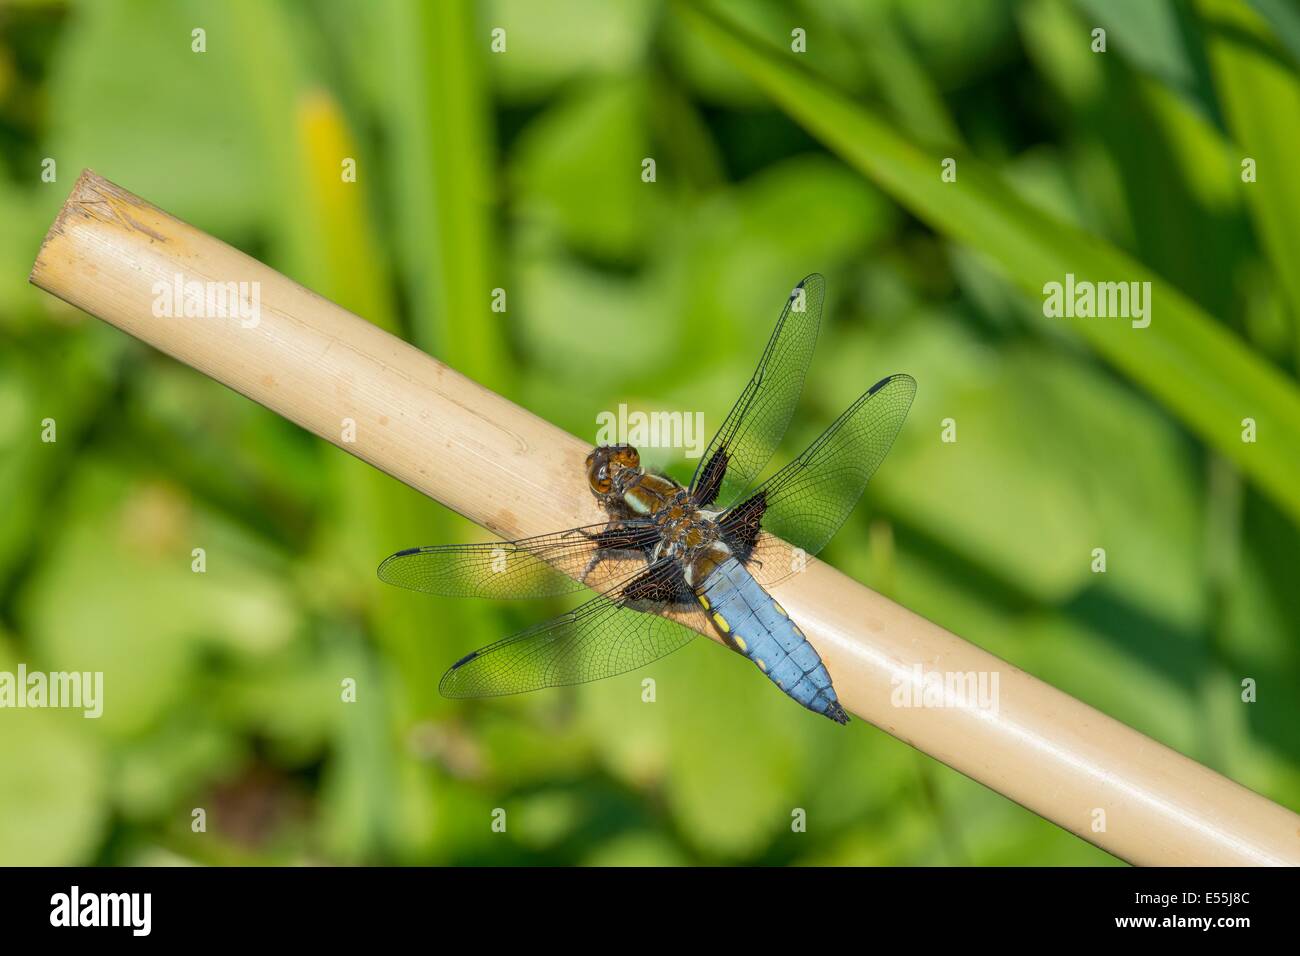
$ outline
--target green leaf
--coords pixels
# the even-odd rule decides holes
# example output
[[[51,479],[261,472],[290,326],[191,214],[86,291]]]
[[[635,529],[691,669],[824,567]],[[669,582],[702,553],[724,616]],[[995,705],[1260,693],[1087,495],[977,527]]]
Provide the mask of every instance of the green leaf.
[[[494,85],[502,99],[514,103],[531,103],[543,100],[563,86],[585,78],[605,79],[638,67],[645,61],[656,14],[655,0],[625,0],[615,5],[602,0],[552,0],[544,4],[529,0],[495,0],[491,5],[491,22],[480,32],[486,45],[489,27],[505,29],[506,51],[501,55],[492,55],[490,63]]]
[[[689,861],[668,837],[651,833],[632,833],[613,837],[596,847],[584,861],[584,865],[603,867],[664,867],[689,865]]]
[[[569,244],[591,254],[634,261],[649,242],[648,234],[661,205],[664,188],[641,181],[641,160],[651,154],[645,137],[647,96],[643,83],[635,81],[610,81],[593,88],[583,88],[548,109],[522,133],[513,153],[511,174],[514,215],[536,227],[556,230]]]
[[[420,250],[429,272],[417,285],[418,305],[433,325],[432,343],[421,334],[415,343],[427,349],[436,342],[437,354],[458,370],[492,387],[506,387],[500,315],[491,311],[492,289],[506,286],[493,251],[492,211],[494,158],[487,118],[488,93],[482,57],[487,56],[487,27],[481,23],[478,9],[466,0],[451,0],[436,4],[416,4],[421,63],[424,71],[422,113],[394,115],[404,124],[403,135],[421,140],[429,162],[411,168],[431,185],[431,205],[416,208],[432,222],[423,235],[432,247]]]
[[[233,7],[186,2],[153,6],[137,3],[79,3],[69,21],[49,87],[50,156],[58,158],[59,185],[41,194],[51,211],[64,199],[78,173],[87,166],[120,183],[186,221],[202,223],[207,231],[223,238],[246,226],[273,194],[262,167],[266,155],[276,153],[278,140],[260,141],[249,94],[258,84],[250,83],[244,51],[252,34],[240,30]],[[201,26],[206,32],[207,52],[191,52],[191,30]],[[258,79],[268,82],[263,61]]]
[[[1204,55],[1196,39],[1190,11],[1180,0],[1144,0],[1136,3],[1125,0],[1076,0],[1076,5],[1086,13],[1091,23],[1106,28],[1108,42],[1138,69],[1159,80],[1162,85],[1174,91],[1207,120],[1217,122],[1218,118]]]
[[[85,734],[71,728],[65,712],[46,710],[17,710],[4,713],[4,732],[0,734],[0,766],[5,767],[6,784],[0,787],[0,866],[65,866],[90,864],[105,827],[106,811],[104,761]],[[14,667],[6,662],[7,671]]]
[[[7,709],[0,712],[4,726],[0,736],[0,766],[5,770],[0,782],[0,866],[63,866],[90,864],[107,823],[106,763],[93,741],[97,721],[76,710],[48,709]],[[18,656],[7,635],[0,631],[0,670],[16,675],[19,662],[25,663],[29,674],[52,669],[43,662]]]
[[[986,252],[1027,295],[1042,296],[1045,283],[1063,281],[1067,273],[1088,281],[1150,281],[1151,326],[1138,330],[1122,320],[1078,319],[1071,324],[1095,351],[1157,399],[1203,439],[1233,460],[1298,521],[1300,512],[1300,395],[1282,375],[1252,352],[1179,291],[1106,242],[1058,221],[1019,198],[995,172],[972,156],[959,156],[957,182],[945,183],[940,180],[940,156],[925,151],[882,121],[874,112],[850,100],[786,56],[711,13],[678,2],[677,13],[756,82],[811,133],[939,231]],[[1241,441],[1242,418],[1255,419],[1260,440],[1252,444]]]
[[[1271,24],[1280,42],[1285,45],[1294,61],[1300,64],[1300,10],[1294,4],[1293,0],[1249,0],[1251,6]]]
[[[48,533],[43,558],[22,593],[17,612],[32,651],[48,669],[104,671],[104,715],[94,722],[94,731],[122,740],[143,732],[184,700],[204,653],[225,653],[236,659],[254,659],[291,642],[298,618],[287,591],[265,569],[266,554],[240,529],[196,506],[177,489],[161,483],[135,483],[90,456],[83,456],[60,512],[65,520]],[[206,572],[192,572],[193,547],[206,550]]]
[[[1092,548],[1104,547],[1124,573],[1103,578],[1128,596],[1183,623],[1196,622],[1200,611],[1200,565],[1192,558],[1201,539],[1193,478],[1197,461],[1180,432],[1152,406],[1091,362],[1055,351],[1021,346],[993,354],[957,325],[931,320],[896,336],[871,338],[869,348],[841,339],[846,358],[830,363],[832,380],[853,381],[855,357],[869,352],[880,362],[872,377],[903,367],[934,386],[919,392],[906,428],[867,494],[906,525],[917,528],[1023,595],[1045,604],[1061,603],[1102,579],[1090,572]],[[847,571],[860,556],[836,540],[828,557]],[[954,418],[956,442],[939,441],[943,420]],[[866,513],[850,518],[850,527],[867,525]]]
[[[1252,158],[1256,167],[1256,182],[1240,184],[1266,255],[1290,307],[1293,329],[1300,330],[1300,272],[1295,268],[1300,259],[1300,186],[1294,174],[1295,160],[1300,154],[1300,78],[1269,32],[1268,25],[1241,3],[1203,0],[1199,7],[1207,19],[1206,40],[1216,85],[1229,128],[1243,159]],[[1296,333],[1295,356],[1300,362],[1300,332]]]
[[[804,806],[801,787],[814,776],[806,768],[819,739],[835,741],[838,735],[864,732],[862,727],[840,728],[794,704],[744,659],[707,640],[698,640],[679,652],[629,674],[584,686],[578,692],[585,724],[611,771],[631,785],[660,790],[676,831],[697,851],[713,859],[747,859],[759,854],[775,835],[788,831],[791,807]],[[654,700],[648,701],[646,679],[653,680]]]

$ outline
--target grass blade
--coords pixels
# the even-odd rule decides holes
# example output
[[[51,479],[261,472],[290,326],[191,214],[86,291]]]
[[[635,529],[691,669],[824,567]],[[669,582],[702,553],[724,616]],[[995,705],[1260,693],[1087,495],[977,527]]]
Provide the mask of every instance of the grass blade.
[[[1228,127],[1243,156],[1255,160],[1257,181],[1241,184],[1258,237],[1290,311],[1295,360],[1300,361],[1300,274],[1294,266],[1300,261],[1300,185],[1294,174],[1295,157],[1300,154],[1300,81],[1284,51],[1273,40],[1267,25],[1245,5],[1221,0],[1203,0],[1199,7],[1206,19],[1206,41],[1216,86]]]
[[[885,123],[877,114],[848,98],[798,63],[795,56],[778,50],[708,10],[679,3],[674,8],[696,32],[758,84],[784,110],[828,147],[940,232],[983,251],[1026,293],[1041,298],[1044,286],[1072,272],[1078,281],[1150,281],[1153,320],[1147,329],[1134,329],[1125,320],[1074,319],[1071,326],[1096,352],[1161,403],[1207,443],[1233,460],[1300,523],[1300,394],[1288,380],[1180,292],[1104,240],[1056,220],[1017,196],[994,171],[974,158],[958,154],[958,179],[951,184],[940,181],[940,155],[925,151]],[[1258,442],[1242,442],[1242,419],[1256,420]]]

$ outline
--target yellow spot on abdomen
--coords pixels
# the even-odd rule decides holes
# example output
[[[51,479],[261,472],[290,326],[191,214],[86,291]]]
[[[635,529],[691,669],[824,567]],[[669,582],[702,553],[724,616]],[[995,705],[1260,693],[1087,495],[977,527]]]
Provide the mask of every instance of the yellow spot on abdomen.
[[[757,665],[762,672],[767,673],[767,665],[763,659],[757,659],[756,661]]]
[[[747,653],[747,646],[745,641],[738,635],[733,635],[732,639],[742,653]]]
[[[713,621],[720,631],[725,634],[730,632],[730,626],[720,613],[714,612],[712,616]]]
[[[710,608],[710,603],[707,597],[701,594],[698,597],[699,602],[706,610]]]
[[[777,602],[773,600],[773,605],[777,611],[779,613],[783,616],[788,618],[789,616],[783,607]]]

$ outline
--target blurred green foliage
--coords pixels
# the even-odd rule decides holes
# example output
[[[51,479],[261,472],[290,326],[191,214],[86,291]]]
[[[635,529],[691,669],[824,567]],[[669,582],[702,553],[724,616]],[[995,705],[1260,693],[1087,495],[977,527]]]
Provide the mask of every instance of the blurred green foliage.
[[[373,567],[399,547],[484,536],[461,519],[247,401],[26,285],[40,239],[83,166],[95,170],[402,336],[578,435],[594,436],[597,412],[618,407],[703,410],[714,428],[743,384],[789,286],[812,270],[830,279],[822,346],[783,454],[798,450],[871,381],[900,370],[921,386],[904,435],[825,558],[861,580],[1045,680],[1284,804],[1300,805],[1299,419],[1300,289],[1297,285],[1300,20],[1281,2],[1065,0],[728,2],[716,16],[657,0],[460,1],[0,2],[0,655],[0,667],[105,671],[104,718],[54,711],[0,711],[0,863],[647,863],[1100,864],[1112,858],[858,720],[845,731],[790,705],[738,658],[702,641],[647,670],[598,684],[482,703],[442,701],[435,683],[451,659],[560,608],[443,601],[381,587]],[[1156,285],[1152,328],[1043,318],[1038,284],[1067,270]],[[939,183],[942,156],[960,157],[958,183]],[[1239,442],[1245,416],[1261,421],[1257,444]],[[359,681],[357,703],[339,702],[341,677]],[[190,572],[191,548],[207,549],[207,573]],[[1258,160],[1258,182],[1240,181],[1243,156]],[[192,808],[208,810],[208,833],[191,832]],[[341,182],[341,158],[357,159],[358,182]],[[646,673],[658,681],[657,703],[640,702]],[[1094,547],[1107,549],[1108,573],[1090,572]],[[794,807],[807,809],[808,833],[790,832]],[[937,440],[946,417],[958,421],[955,445]],[[1109,31],[1106,54],[1089,50],[1096,26]],[[507,289],[508,312],[489,310],[494,287]],[[1241,703],[1242,679],[1258,681],[1258,702]],[[489,52],[492,28],[506,29],[506,52]],[[807,53],[790,52],[792,29],[806,30]],[[57,420],[57,443],[39,441],[45,418]],[[490,829],[496,807],[508,811],[507,833]],[[193,28],[206,30],[206,53],[191,52]],[[643,158],[656,159],[656,182],[641,181]]]

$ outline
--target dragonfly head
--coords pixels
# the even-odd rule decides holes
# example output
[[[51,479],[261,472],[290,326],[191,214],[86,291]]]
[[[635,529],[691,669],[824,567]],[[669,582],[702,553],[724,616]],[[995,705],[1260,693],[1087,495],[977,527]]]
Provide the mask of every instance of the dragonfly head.
[[[625,470],[640,470],[639,452],[632,445],[597,446],[586,460],[589,484],[594,495],[602,497],[612,494],[616,478]]]

